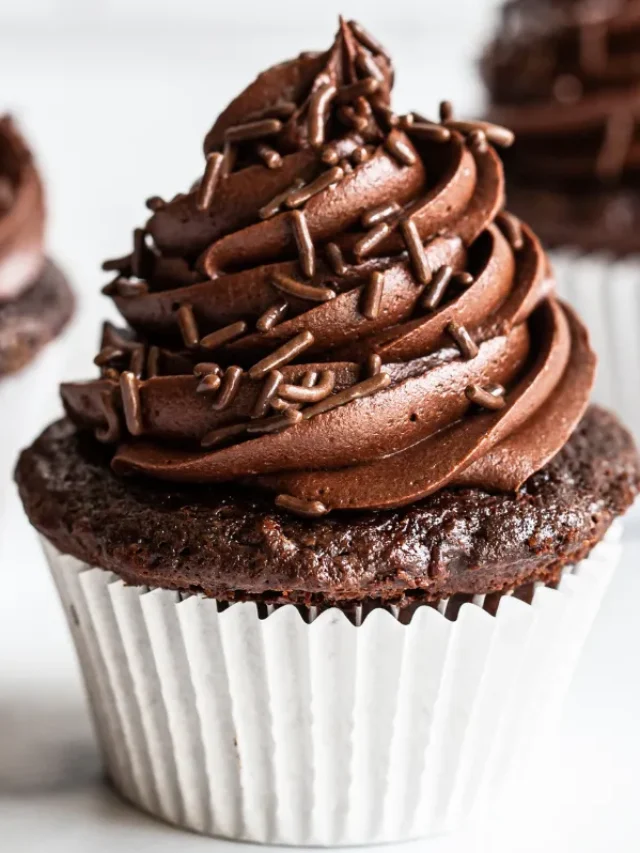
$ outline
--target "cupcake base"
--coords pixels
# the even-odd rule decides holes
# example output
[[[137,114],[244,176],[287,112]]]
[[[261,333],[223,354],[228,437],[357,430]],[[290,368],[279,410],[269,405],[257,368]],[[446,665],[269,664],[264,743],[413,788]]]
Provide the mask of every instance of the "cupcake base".
[[[39,276],[33,284],[16,298],[7,302],[0,302],[0,383],[5,376],[19,370],[29,363],[45,345],[58,336],[71,317],[74,307],[74,296],[65,277],[52,261],[47,260]]]
[[[110,573],[63,554],[44,539],[45,550],[67,614],[84,675],[108,774],[117,790],[138,807],[170,823],[204,834],[271,844],[338,846],[398,841],[447,831],[476,814],[487,814],[503,785],[539,750],[557,716],[576,661],[618,557],[620,528],[617,523],[586,560],[564,571],[556,589],[537,584],[529,603],[504,595],[494,617],[484,610],[482,596],[462,606],[454,622],[429,606],[418,608],[408,626],[380,608],[357,628],[337,609],[324,611],[311,625],[304,622],[295,606],[284,606],[262,620],[254,603],[241,603],[221,609],[214,599],[128,585]]]
[[[450,598],[510,590],[535,582],[554,583],[565,565],[577,563],[602,537],[612,521],[629,507],[640,485],[640,467],[631,438],[615,418],[603,410],[591,408],[561,452],[515,494],[490,494],[478,488],[444,490],[410,506],[382,512],[338,513],[309,522],[277,509],[271,497],[228,485],[192,487],[114,476],[109,467],[109,449],[78,433],[67,420],[53,425],[21,456],[16,475],[25,508],[32,523],[62,552],[111,571],[130,584],[201,593],[222,602],[254,600],[265,606],[293,603],[303,608],[339,606],[350,611],[362,602],[412,612],[417,606]]]

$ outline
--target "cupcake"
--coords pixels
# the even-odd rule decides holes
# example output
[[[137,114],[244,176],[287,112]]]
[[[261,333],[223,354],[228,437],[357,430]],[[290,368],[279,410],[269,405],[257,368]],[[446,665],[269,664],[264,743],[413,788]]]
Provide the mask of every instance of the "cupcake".
[[[0,517],[17,452],[27,433],[30,440],[36,433],[37,423],[41,424],[43,407],[48,388],[55,384],[55,371],[59,353],[48,354],[46,363],[31,364],[42,348],[59,335],[71,316],[73,308],[73,297],[67,281],[60,271],[44,254],[43,243],[45,216],[43,188],[30,152],[10,117],[0,117],[0,411],[4,415],[0,419]]]
[[[550,247],[560,293],[578,309],[590,329],[601,362],[594,398],[617,409],[640,437],[640,402],[635,377],[640,365],[640,341],[636,332],[640,318],[639,259],[640,253],[640,194],[638,190],[640,98],[640,7],[626,0],[518,0],[505,4],[500,30],[484,56],[483,70],[490,97],[489,117],[514,129],[518,142],[505,154],[510,209],[530,223],[543,242]]]
[[[126,799],[164,820],[201,833],[257,842],[330,846],[400,840],[442,831],[487,808],[503,783],[547,734],[618,555],[619,519],[639,489],[640,467],[631,437],[613,416],[588,404],[596,362],[580,319],[555,296],[545,255],[533,231],[504,209],[503,169],[492,143],[509,144],[512,135],[499,126],[457,120],[445,102],[438,122],[391,109],[392,67],[386,50],[356,22],[343,22],[329,51],[304,55],[264,72],[224,110],[205,138],[203,175],[190,190],[168,201],[150,198],[151,219],[134,233],[133,252],[105,266],[117,274],[105,289],[127,322],[123,329],[104,325],[96,379],[61,386],[67,418],[51,425],[21,457],[15,474],[27,513],[40,534],[75,638],[109,778]]]

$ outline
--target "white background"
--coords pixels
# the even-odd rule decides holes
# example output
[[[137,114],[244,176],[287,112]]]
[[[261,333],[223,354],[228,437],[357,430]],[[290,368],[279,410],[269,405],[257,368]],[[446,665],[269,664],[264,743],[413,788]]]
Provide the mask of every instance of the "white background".
[[[79,315],[66,341],[66,376],[80,378],[90,374],[100,320],[110,309],[98,289],[105,279],[98,266],[103,258],[128,252],[131,229],[145,218],[144,198],[154,194],[167,196],[186,188],[202,169],[201,139],[226,101],[264,67],[305,49],[322,49],[331,41],[338,11],[359,18],[385,42],[397,62],[396,107],[434,113],[440,98],[452,98],[460,114],[480,112],[482,92],[475,75],[475,60],[493,24],[494,0],[389,0],[385,2],[221,2],[201,0],[0,0],[0,106],[14,112],[27,132],[48,181],[51,251],[68,269],[81,300]],[[136,814],[102,787],[75,665],[52,588],[34,540],[15,501],[10,505],[12,541],[4,543],[0,605],[0,851],[66,853],[121,851],[220,851],[224,844],[183,835]],[[456,837],[412,845],[424,851],[583,853],[640,850],[640,815],[637,805],[640,752],[640,694],[637,658],[640,647],[638,544],[631,544],[597,623],[571,693],[559,743],[546,755],[547,772],[516,789],[487,824]]]

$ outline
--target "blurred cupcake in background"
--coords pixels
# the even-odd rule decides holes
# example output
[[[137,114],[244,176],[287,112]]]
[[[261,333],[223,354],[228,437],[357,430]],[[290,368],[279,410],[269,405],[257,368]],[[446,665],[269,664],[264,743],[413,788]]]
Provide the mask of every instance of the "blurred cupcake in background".
[[[595,396],[598,401],[618,409],[635,433],[640,436],[640,397],[637,386],[640,353],[640,157],[640,4],[629,0],[515,0],[504,5],[500,30],[484,56],[482,67],[490,98],[489,117],[515,131],[517,143],[505,153],[509,208],[530,224],[551,252],[560,294],[577,308],[590,329],[600,360]]]
[[[48,390],[58,370],[61,351],[59,347],[49,347],[41,358],[37,358],[43,348],[60,335],[73,313],[74,298],[66,278],[44,254],[45,208],[43,186],[30,151],[11,118],[5,115],[0,122],[0,520],[10,480],[10,472],[20,442],[31,435],[46,414],[46,402],[52,397]]]

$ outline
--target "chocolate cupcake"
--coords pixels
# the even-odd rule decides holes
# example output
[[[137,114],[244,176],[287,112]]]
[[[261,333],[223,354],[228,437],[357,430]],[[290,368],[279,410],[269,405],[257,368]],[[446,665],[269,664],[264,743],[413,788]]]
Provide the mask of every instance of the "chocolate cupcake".
[[[593,334],[595,348],[601,360],[595,398],[618,409],[640,437],[640,399],[637,392],[636,373],[640,366],[640,340],[636,332],[640,319],[639,260],[640,252],[640,193],[638,187],[640,163],[640,7],[627,0],[518,0],[505,4],[500,30],[484,56],[483,70],[490,97],[490,118],[514,129],[518,141],[505,155],[510,209],[527,220],[545,244],[557,250],[551,253],[560,293],[578,309]]]
[[[446,103],[439,122],[391,110],[392,67],[385,49],[356,23],[342,22],[328,52],[304,55],[266,71],[226,108],[205,138],[205,173],[190,191],[168,201],[149,199],[152,216],[134,235],[134,252],[106,266],[117,274],[106,290],[128,323],[124,330],[106,324],[98,357],[100,378],[61,387],[67,418],[49,427],[21,457],[16,476],[26,511],[41,535],[75,637],[110,778],[127,799],[165,820],[200,832],[260,842],[330,845],[391,841],[441,831],[491,801],[508,772],[543,737],[617,558],[620,517],[639,490],[640,468],[633,442],[614,416],[587,406],[596,362],[579,318],[556,299],[545,253],[531,230],[503,208],[503,169],[492,143],[509,144],[511,135],[493,124],[458,121]]]
[[[68,283],[60,271],[45,255],[43,246],[45,215],[43,187],[30,152],[10,117],[0,117],[0,413],[0,520],[3,515],[4,498],[17,451],[26,436],[33,438],[37,424],[42,424],[43,406],[48,392],[55,383],[59,352],[49,353],[45,362],[29,366],[41,349],[59,335],[71,316],[73,299]]]

